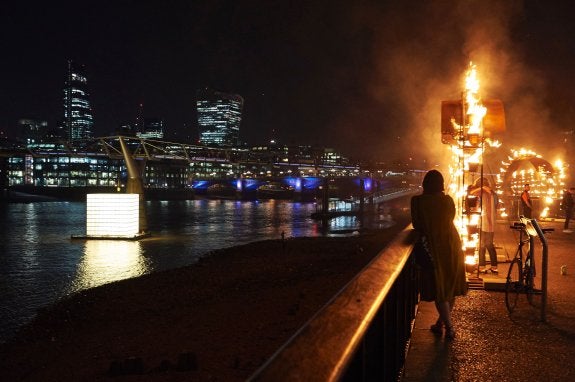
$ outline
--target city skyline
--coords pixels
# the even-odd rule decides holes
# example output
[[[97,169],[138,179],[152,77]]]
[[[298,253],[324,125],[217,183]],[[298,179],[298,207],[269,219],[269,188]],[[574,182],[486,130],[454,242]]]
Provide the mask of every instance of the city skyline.
[[[367,1],[357,5],[338,0],[327,3],[316,1],[302,3],[259,1],[244,2],[208,1],[140,4],[136,1],[75,3],[61,0],[55,4],[7,4],[2,21],[4,59],[1,64],[0,131],[14,129],[21,118],[48,120],[52,128],[61,115],[61,97],[68,59],[76,61],[86,66],[97,136],[107,134],[126,122],[135,120],[141,103],[147,115],[163,118],[165,130],[184,140],[196,127],[195,92],[206,86],[223,92],[241,95],[245,100],[240,137],[251,144],[274,138],[286,143],[317,144],[355,155],[378,156],[404,153],[409,145],[420,147],[423,155],[434,154],[440,145],[439,128],[440,100],[457,98],[461,90],[461,75],[471,59],[478,65],[485,96],[500,99],[505,103],[509,140],[521,144],[540,144],[548,133],[568,128],[575,119],[575,110],[570,101],[575,97],[570,71],[575,59],[570,18],[574,6],[569,2],[509,1],[472,1],[420,2]]]

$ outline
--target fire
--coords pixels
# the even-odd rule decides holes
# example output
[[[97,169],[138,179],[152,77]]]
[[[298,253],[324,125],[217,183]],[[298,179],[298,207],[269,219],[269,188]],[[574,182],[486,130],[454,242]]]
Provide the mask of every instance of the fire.
[[[564,181],[566,177],[566,164],[560,159],[556,160],[553,165],[545,160],[541,155],[530,149],[526,148],[512,150],[506,161],[502,161],[497,180],[498,188],[501,195],[500,200],[502,200],[505,206],[500,212],[500,216],[507,216],[506,210],[517,209],[519,196],[523,189],[525,184],[529,184],[532,198],[537,201],[538,206],[537,210],[539,214],[537,217],[542,219],[552,217],[559,201],[561,199],[563,190],[565,186]]]
[[[477,77],[477,71],[475,66],[470,62],[470,68],[468,69],[465,81],[465,98],[467,106],[467,110],[468,124],[467,133],[472,140],[474,135],[481,135],[481,123],[486,113],[486,108],[481,105],[478,97],[479,85],[479,81]]]
[[[500,142],[484,137],[482,121],[486,114],[487,110],[482,104],[479,95],[480,84],[475,66],[471,62],[466,73],[464,82],[465,90],[462,98],[463,112],[462,124],[458,124],[453,117],[451,122],[456,133],[451,148],[453,158],[449,170],[451,182],[448,187],[449,193],[453,196],[456,203],[457,217],[456,223],[462,239],[462,245],[467,257],[467,263],[476,263],[476,252],[478,247],[480,218],[478,214],[473,214],[468,211],[465,203],[468,192],[468,187],[474,180],[482,175],[483,155],[486,146],[496,148],[500,146]]]
[[[501,143],[492,137],[496,134],[505,131],[505,115],[503,101],[496,99],[482,99],[479,94],[480,84],[477,68],[474,64],[470,62],[463,81],[464,91],[460,100],[444,100],[441,104],[441,142],[450,146],[452,157],[449,167],[449,179],[447,191],[453,198],[456,204],[456,216],[455,223],[460,233],[463,249],[467,258],[467,264],[477,264],[482,210],[482,204],[478,203],[479,197],[471,192],[471,186],[479,181],[484,182],[482,178],[497,174],[484,174],[484,158],[486,151],[500,147]],[[495,183],[492,179],[491,186]],[[474,269],[469,266],[468,270]]]

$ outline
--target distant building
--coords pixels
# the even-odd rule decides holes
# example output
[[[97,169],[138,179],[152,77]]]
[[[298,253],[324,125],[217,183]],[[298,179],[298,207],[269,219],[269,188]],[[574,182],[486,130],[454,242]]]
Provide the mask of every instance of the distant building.
[[[252,161],[260,164],[265,163],[270,163],[268,169],[271,174],[280,176],[289,173],[293,175],[308,175],[313,174],[322,176],[328,173],[326,168],[329,168],[333,176],[345,176],[348,172],[353,171],[357,168],[350,160],[333,149],[316,146],[300,145],[283,145],[271,140],[270,144],[254,146],[250,148],[250,153],[253,153]],[[257,168],[252,166],[251,171]]]
[[[128,136],[134,136],[136,135],[135,131],[136,131],[135,125],[129,122],[123,122],[116,128],[114,133],[117,135]]]
[[[143,118],[143,126],[142,131],[136,133],[137,137],[148,139],[163,139],[164,135],[163,124],[163,120],[159,118]]]
[[[26,145],[30,145],[39,143],[45,139],[48,134],[48,125],[47,121],[43,121],[31,119],[20,119],[18,122],[18,128],[19,134],[18,134]]]
[[[199,140],[200,144],[212,146],[237,146],[239,143],[239,132],[242,114],[243,104],[243,99],[240,95],[222,93],[209,89],[204,89],[197,92],[197,109],[199,136]]]
[[[87,80],[84,67],[68,60],[68,72],[64,90],[64,127],[66,131],[68,141],[72,142],[93,137],[93,127],[94,125],[92,112],[89,100],[89,94],[87,88]]]

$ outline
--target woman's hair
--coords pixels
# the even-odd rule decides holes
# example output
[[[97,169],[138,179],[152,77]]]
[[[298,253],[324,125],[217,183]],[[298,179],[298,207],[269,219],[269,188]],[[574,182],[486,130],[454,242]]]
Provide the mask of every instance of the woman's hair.
[[[444,191],[444,180],[442,175],[439,171],[435,170],[430,170],[425,175],[422,183],[423,189],[423,194],[432,194],[439,193]]]

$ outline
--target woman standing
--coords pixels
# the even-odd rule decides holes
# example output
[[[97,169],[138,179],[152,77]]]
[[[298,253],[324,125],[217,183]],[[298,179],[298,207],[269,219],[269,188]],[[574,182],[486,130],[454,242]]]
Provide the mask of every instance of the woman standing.
[[[455,205],[453,199],[448,195],[444,194],[444,180],[442,174],[436,170],[430,170],[425,176],[422,184],[424,193],[411,198],[411,208],[412,224],[418,233],[425,236],[434,264],[434,268],[428,271],[435,279],[435,286],[428,290],[422,290],[422,300],[434,301],[440,317],[430,329],[437,334],[442,334],[444,326],[446,338],[451,339],[455,338],[455,332],[451,319],[451,312],[454,306],[456,296],[463,295],[467,292],[464,258],[460,237],[453,221],[455,216]]]
[[[524,217],[531,219],[532,217],[532,207],[533,207],[529,192],[530,191],[530,187],[529,183],[524,185],[524,190],[521,195],[520,197],[522,208],[522,213]]]

